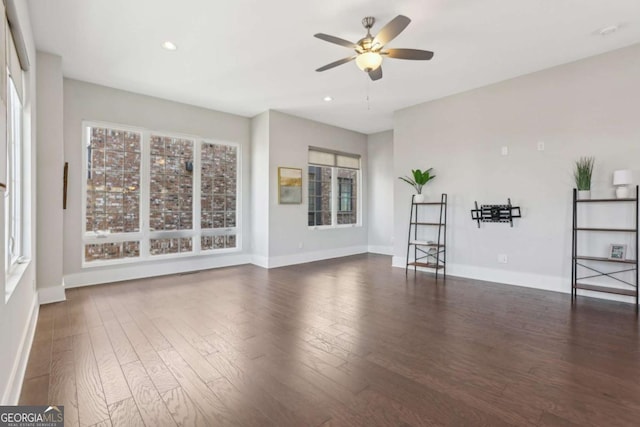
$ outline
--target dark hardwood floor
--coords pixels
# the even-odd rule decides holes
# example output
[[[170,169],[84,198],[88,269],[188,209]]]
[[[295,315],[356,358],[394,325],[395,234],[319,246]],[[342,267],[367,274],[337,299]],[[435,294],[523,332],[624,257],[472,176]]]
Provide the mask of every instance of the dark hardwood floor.
[[[581,298],[573,306],[569,295],[449,277],[445,284],[422,272],[405,278],[404,270],[390,267],[389,256],[363,255],[269,270],[248,265],[189,274],[67,290],[67,302],[42,306],[21,397],[21,404],[65,404],[66,425],[331,426],[566,426],[640,426],[640,347],[637,315],[633,305]]]

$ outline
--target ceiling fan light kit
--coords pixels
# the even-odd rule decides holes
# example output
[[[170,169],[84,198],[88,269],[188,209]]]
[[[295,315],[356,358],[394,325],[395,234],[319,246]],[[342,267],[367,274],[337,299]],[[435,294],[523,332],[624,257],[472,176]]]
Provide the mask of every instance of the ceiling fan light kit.
[[[368,73],[376,69],[381,66],[382,62],[382,57],[379,53],[370,51],[359,54],[356,58],[356,64],[360,70]]]
[[[353,49],[355,51],[355,55],[333,62],[317,69],[316,72],[321,72],[349,62],[355,59],[356,64],[359,69],[367,73],[372,80],[379,80],[382,76],[382,67],[383,55],[390,58],[412,60],[429,60],[434,56],[433,52],[429,51],[414,49],[389,49],[383,50],[386,44],[393,40],[396,37],[408,26],[411,21],[409,18],[403,15],[398,15],[383,27],[375,37],[371,35],[370,30],[375,23],[375,17],[366,17],[362,20],[362,24],[367,31],[367,35],[356,43],[351,42],[337,37],[321,33],[314,34],[315,37],[325,41]]]

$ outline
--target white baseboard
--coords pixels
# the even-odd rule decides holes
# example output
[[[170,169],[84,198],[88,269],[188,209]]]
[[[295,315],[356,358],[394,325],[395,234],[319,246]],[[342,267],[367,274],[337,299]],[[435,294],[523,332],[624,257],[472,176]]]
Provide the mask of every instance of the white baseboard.
[[[38,289],[38,301],[40,305],[65,301],[66,299],[64,284],[60,284],[62,285]]]
[[[34,295],[30,310],[29,320],[25,326],[21,339],[17,354],[10,374],[6,389],[3,394],[1,403],[4,405],[17,405],[19,401],[20,396],[25,373],[35,332],[39,311],[38,296]]]
[[[571,292],[570,278],[557,276],[544,275],[508,270],[496,269],[458,264],[447,264],[447,275],[451,276],[524,287],[570,294]],[[579,290],[578,295],[622,302],[635,302],[634,297]],[[405,268],[406,263],[405,257],[393,256],[392,261],[392,267]],[[418,270],[432,272],[434,269],[420,268],[419,266]]]
[[[371,253],[386,255],[393,255],[393,246],[383,246],[372,245],[368,246],[368,252]]]
[[[304,263],[312,262],[341,257],[365,253],[367,252],[367,246],[352,246],[354,247],[339,248],[328,250],[301,253],[268,258],[266,267],[264,267],[264,259],[259,261],[263,263],[263,265],[255,264],[265,268],[274,268]]]
[[[269,261],[268,257],[264,256],[257,255],[253,255],[252,260],[252,264],[263,268],[268,268],[269,262]]]
[[[253,256],[244,254],[219,257],[209,257],[187,258],[168,261],[160,263],[153,263],[133,265],[121,265],[109,267],[96,267],[84,269],[83,271],[65,276],[64,281],[66,288],[71,288],[130,280],[167,275],[191,272],[245,264],[250,264]]]

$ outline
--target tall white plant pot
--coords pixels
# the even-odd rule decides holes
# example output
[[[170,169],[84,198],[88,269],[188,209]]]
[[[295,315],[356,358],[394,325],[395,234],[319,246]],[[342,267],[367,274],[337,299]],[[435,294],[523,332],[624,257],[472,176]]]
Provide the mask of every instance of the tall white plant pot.
[[[425,199],[425,196],[422,194],[415,194],[413,198],[414,203],[423,203]]]
[[[587,200],[591,198],[591,191],[589,190],[578,190],[578,199],[581,200]]]

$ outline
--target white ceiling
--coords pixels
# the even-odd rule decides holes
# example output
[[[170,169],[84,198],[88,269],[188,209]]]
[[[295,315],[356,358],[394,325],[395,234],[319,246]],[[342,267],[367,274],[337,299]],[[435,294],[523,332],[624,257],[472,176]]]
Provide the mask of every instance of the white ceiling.
[[[63,75],[72,78],[250,117],[270,108],[365,133],[371,133],[392,128],[393,111],[412,105],[640,42],[640,0],[634,0],[330,0],[316,1],[294,0],[28,0],[37,49],[63,56]],[[316,39],[312,36],[319,31],[357,42],[366,33],[359,21],[368,14],[378,19],[373,34],[397,14],[407,15],[412,21],[408,28],[387,46],[433,50],[436,56],[430,61],[409,61],[386,59],[383,64],[384,78],[374,83],[353,62],[319,74],[314,69],[349,55],[349,49]],[[620,31],[605,37],[597,35],[597,30],[613,24],[620,25]],[[160,47],[165,40],[172,40],[179,48],[170,53]],[[327,94],[335,99],[329,103],[322,100]]]

